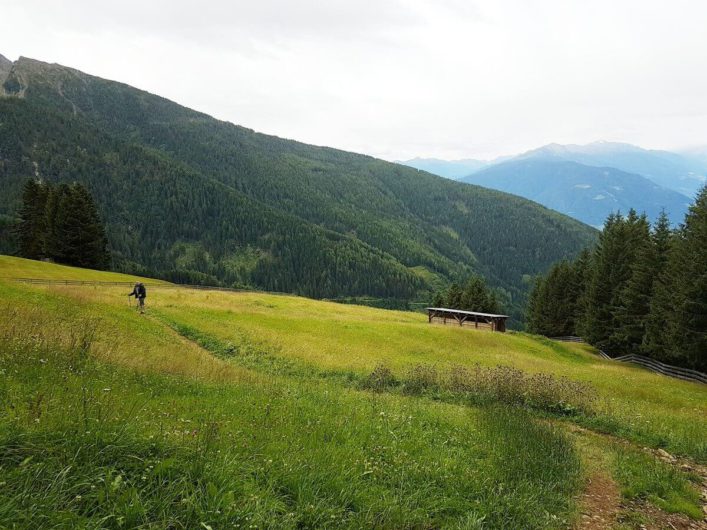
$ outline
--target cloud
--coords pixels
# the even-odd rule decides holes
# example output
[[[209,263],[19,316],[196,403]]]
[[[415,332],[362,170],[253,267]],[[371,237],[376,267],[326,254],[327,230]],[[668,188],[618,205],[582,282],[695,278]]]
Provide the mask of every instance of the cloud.
[[[155,92],[202,111],[267,133],[398,159],[422,156],[464,158],[518,152],[548,142],[581,143],[598,139],[621,140],[658,148],[694,144],[707,136],[707,35],[707,4],[688,0],[593,0],[482,0],[274,1],[130,1],[116,2],[6,0],[0,25],[2,53],[13,59],[20,54],[68,65]]]

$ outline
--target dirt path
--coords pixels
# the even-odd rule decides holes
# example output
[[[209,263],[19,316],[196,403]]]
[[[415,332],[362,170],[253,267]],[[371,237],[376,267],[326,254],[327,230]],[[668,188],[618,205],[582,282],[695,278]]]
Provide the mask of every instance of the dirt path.
[[[609,530],[616,524],[618,515],[621,509],[621,496],[618,486],[612,478],[603,472],[597,472],[588,479],[588,483],[586,488],[579,498],[580,518],[575,526],[576,530]]]
[[[643,447],[628,440],[611,435],[594,431],[571,423],[566,423],[565,427],[578,438],[575,439],[583,451],[585,464],[589,466],[590,473],[585,490],[577,499],[581,516],[573,528],[580,530],[610,529],[619,527],[639,530],[707,530],[707,466],[697,464],[689,460],[673,456],[661,449]],[[616,445],[630,446],[637,450],[643,451],[683,472],[689,472],[700,476],[698,487],[701,491],[702,506],[705,516],[702,520],[693,520],[685,515],[668,513],[641,499],[628,500],[623,498],[616,483],[606,471],[609,465],[604,452],[593,444],[582,443],[583,438],[589,439],[594,438],[607,440]]]

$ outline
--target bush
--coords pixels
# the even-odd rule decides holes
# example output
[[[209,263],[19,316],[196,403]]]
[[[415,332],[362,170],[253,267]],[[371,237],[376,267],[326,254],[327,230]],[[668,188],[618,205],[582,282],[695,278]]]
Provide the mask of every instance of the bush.
[[[440,379],[436,368],[432,365],[418,364],[409,369],[404,380],[404,391],[409,394],[418,395],[430,390],[440,388]]]
[[[395,377],[390,369],[385,364],[378,364],[367,378],[363,381],[361,386],[366,389],[372,390],[377,392],[381,392],[389,390],[398,385],[399,381]]]
[[[518,406],[523,406],[556,413],[567,414],[581,413],[589,415],[593,415],[598,397],[594,388],[589,384],[547,374],[541,373],[529,375],[522,371],[511,367],[503,366],[489,368],[476,365],[472,369],[462,366],[453,366],[440,373],[435,366],[426,364],[417,364],[408,369],[401,382],[397,380],[389,368],[379,364],[362,383],[361,387],[379,392],[393,389],[401,384],[404,394],[419,395],[432,392],[446,392],[453,397],[478,402],[494,402]]]

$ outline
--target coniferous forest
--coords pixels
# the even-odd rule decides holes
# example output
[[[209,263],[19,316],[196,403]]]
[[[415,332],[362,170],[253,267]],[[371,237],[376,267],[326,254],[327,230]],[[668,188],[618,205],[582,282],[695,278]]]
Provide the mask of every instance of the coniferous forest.
[[[625,216],[615,214],[608,217],[595,248],[583,252],[576,260],[557,262],[545,276],[536,279],[529,297],[527,319],[529,331],[548,336],[576,335],[612,355],[641,354],[666,363],[707,371],[707,186],[699,194],[679,228],[671,229],[666,216],[662,215],[652,226],[644,216],[631,211]]]

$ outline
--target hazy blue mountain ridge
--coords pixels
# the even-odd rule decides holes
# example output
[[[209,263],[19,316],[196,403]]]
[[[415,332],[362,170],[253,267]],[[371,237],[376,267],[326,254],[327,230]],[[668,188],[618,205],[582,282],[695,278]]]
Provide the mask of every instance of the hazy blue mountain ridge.
[[[495,165],[464,178],[463,181],[515,194],[538,202],[546,206],[571,216],[593,226],[600,227],[608,214],[618,211],[625,213],[632,208],[640,213],[644,211],[652,221],[664,208],[674,224],[681,222],[690,202],[689,198],[675,191],[664,188],[640,175],[629,173],[610,167],[589,166],[544,153],[544,156],[530,156],[520,157]]]

